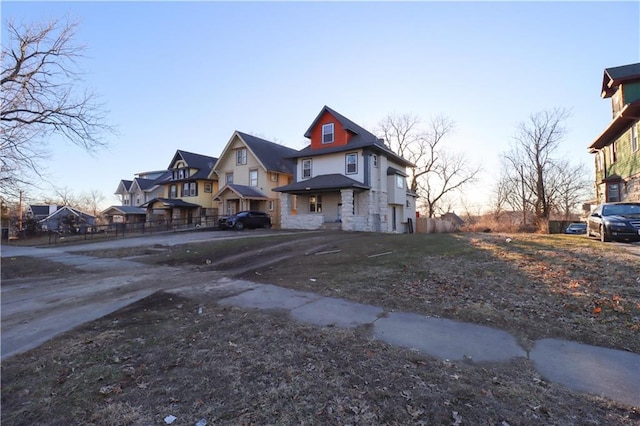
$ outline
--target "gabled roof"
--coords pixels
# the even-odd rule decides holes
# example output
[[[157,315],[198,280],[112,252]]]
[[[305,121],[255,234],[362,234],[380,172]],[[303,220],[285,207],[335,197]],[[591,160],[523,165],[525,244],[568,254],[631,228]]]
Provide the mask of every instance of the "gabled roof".
[[[328,191],[332,191],[338,189],[347,189],[349,188],[363,190],[368,190],[370,187],[346,176],[339,174],[326,174],[280,187],[274,188],[273,191],[288,193],[307,192],[307,193]]]
[[[155,198],[141,205],[140,207],[147,208],[157,203],[161,203],[166,207],[183,207],[192,208],[201,207],[200,205],[192,203],[187,202],[179,199]]]
[[[304,135],[306,138],[310,138],[312,130],[316,127],[317,123],[325,112],[328,112],[336,118],[345,129],[359,136],[363,139],[366,140],[370,139],[374,141],[378,139],[377,137],[368,131],[342,115],[334,110],[325,105],[307,130]]]
[[[603,80],[601,94],[602,98],[607,98],[613,95],[620,84],[626,81],[631,80],[640,79],[640,63],[635,63],[633,64],[608,68],[604,70]]]
[[[131,191],[133,191],[135,186],[136,186],[141,189],[139,190],[145,191],[153,188],[157,186],[156,179],[151,179],[135,178],[131,186]]]
[[[103,215],[108,215],[112,211],[116,212],[113,214],[132,215],[132,214],[139,215],[146,215],[146,210],[142,208],[130,206],[111,206],[100,213]]]
[[[384,140],[379,138],[373,134],[337,112],[325,105],[305,134],[305,137],[310,138],[312,130],[317,124],[322,115],[327,112],[333,115],[341,124],[346,129],[354,134],[346,145],[330,147],[324,147],[320,150],[315,150],[309,145],[296,153],[294,158],[310,157],[314,156],[354,150],[355,149],[363,149],[368,148],[375,152],[380,153],[407,167],[415,167],[414,164],[393,152],[384,142]]]
[[[62,214],[66,212],[66,214],[71,214],[77,217],[86,218],[95,218],[95,216],[89,214],[73,208],[68,206],[63,206],[63,207],[50,214],[46,217],[37,222],[45,222],[55,216]]]
[[[115,194],[119,194],[127,192],[129,192],[131,187],[132,181],[130,180],[121,180],[116,190]]]
[[[168,169],[172,169],[175,163],[181,158],[186,163],[188,167],[199,170],[188,178],[193,179],[207,179],[217,160],[217,158],[203,155],[181,150],[177,150],[171,162],[168,167]]]
[[[215,199],[221,196],[225,191],[231,191],[237,195],[241,198],[252,199],[266,199],[270,198],[254,187],[243,185],[232,184],[228,184],[218,191],[218,192],[213,198]]]
[[[242,132],[236,131],[235,133],[242,139],[257,159],[264,167],[268,171],[283,173],[288,174],[293,174],[295,167],[295,162],[291,159],[297,152],[297,150],[272,142]]]

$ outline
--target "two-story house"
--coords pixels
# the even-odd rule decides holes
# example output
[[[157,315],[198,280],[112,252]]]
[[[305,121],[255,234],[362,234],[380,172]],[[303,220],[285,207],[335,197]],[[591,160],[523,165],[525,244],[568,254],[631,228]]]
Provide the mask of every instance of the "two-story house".
[[[280,215],[279,194],[273,192],[273,188],[291,183],[294,171],[295,161],[291,158],[298,152],[294,149],[241,132],[235,131],[220,155],[211,177],[215,174],[220,183],[220,190],[214,195],[214,200],[219,202],[222,215],[231,215],[239,211],[248,210],[261,210],[270,214],[274,228],[280,226]]]
[[[161,220],[173,222],[177,224],[189,224],[201,222],[203,218],[214,218],[217,214],[217,207],[213,201],[213,195],[217,190],[218,181],[212,177],[211,173],[217,160],[217,158],[189,152],[178,149],[168,167],[169,176],[164,180],[158,183],[162,186],[162,197],[156,197],[140,205],[147,210],[147,220]]]
[[[589,152],[595,154],[595,179],[596,203],[623,201],[640,201],[640,155],[638,135],[640,131],[640,63],[627,65],[605,69],[601,94],[602,98],[611,98],[613,119],[603,131],[589,146]]]
[[[406,168],[415,165],[391,151],[381,139],[325,105],[304,134],[311,144],[296,153],[295,182],[274,189],[281,194],[281,227],[292,229],[317,229],[337,224],[337,228],[348,231],[391,232],[406,233],[408,223],[416,218],[416,195],[408,190]]]
[[[164,189],[162,185],[172,174],[165,170],[161,171],[142,172],[136,174],[133,180],[121,180],[114,194],[120,198],[122,206],[133,206],[138,207],[152,199],[164,196]]]

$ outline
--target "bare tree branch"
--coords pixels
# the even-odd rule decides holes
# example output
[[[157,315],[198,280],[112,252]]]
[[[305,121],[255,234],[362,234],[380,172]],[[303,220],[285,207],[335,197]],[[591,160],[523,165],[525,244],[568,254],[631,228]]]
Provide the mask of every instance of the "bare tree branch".
[[[411,170],[410,183],[410,189],[418,194],[422,198],[428,217],[432,217],[441,210],[448,196],[464,187],[475,180],[480,170],[480,166],[471,166],[464,156],[450,153],[445,149],[446,137],[451,134],[454,128],[454,123],[450,118],[443,116],[431,117],[425,128],[421,127],[422,122],[417,116],[410,114],[399,115],[391,114],[379,122],[379,132],[392,150],[402,157],[417,165]]]
[[[74,43],[78,23],[58,20],[30,25],[18,25],[10,20],[5,24],[8,33],[7,44],[3,45],[1,54],[2,68],[0,80],[0,123],[2,130],[0,137],[0,154],[2,161],[0,172],[0,188],[6,195],[16,191],[18,186],[33,183],[34,178],[42,177],[43,162],[48,156],[48,138],[55,134],[91,153],[107,145],[102,138],[103,134],[115,131],[106,122],[106,115],[93,92],[89,90],[78,90],[83,81],[77,62],[82,56],[85,48]]]

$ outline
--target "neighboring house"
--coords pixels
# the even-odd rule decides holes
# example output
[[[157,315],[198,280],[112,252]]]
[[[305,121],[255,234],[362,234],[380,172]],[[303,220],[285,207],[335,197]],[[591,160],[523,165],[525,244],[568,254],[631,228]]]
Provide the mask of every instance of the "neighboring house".
[[[164,195],[147,201],[140,206],[147,210],[147,220],[163,220],[185,224],[200,223],[203,218],[217,216],[217,204],[214,205],[213,196],[217,191],[218,181],[211,175],[217,158],[179,150],[175,154],[168,167],[169,175],[159,183],[163,189],[157,192]]]
[[[216,164],[214,171],[219,182],[219,189],[213,200],[220,202],[220,214],[231,215],[242,210],[258,210],[266,212],[272,217],[272,225],[279,228],[280,216],[279,193],[273,192],[273,188],[291,183],[296,162],[291,158],[297,154],[297,150],[244,133],[235,131],[222,152]]]
[[[68,231],[73,233],[86,231],[87,227],[95,225],[95,217],[68,206],[63,206],[62,208],[58,209],[44,218],[38,221],[42,230],[47,231],[47,230]]]
[[[461,218],[454,212],[448,212],[440,216],[440,219],[448,221],[452,223],[456,229],[457,229],[463,225],[464,225],[465,221]]]
[[[110,207],[102,211],[101,215],[106,217],[109,225],[116,223],[124,223],[128,224],[133,223],[144,223],[146,220],[146,209],[132,206],[110,206]]]
[[[406,232],[408,220],[414,221],[416,217],[416,195],[408,190],[406,168],[415,166],[389,149],[381,139],[325,105],[303,136],[310,139],[310,145],[295,154],[296,163],[295,182],[274,189],[281,194],[281,228],[302,229],[319,229],[332,222],[344,231]]]
[[[165,193],[165,188],[161,185],[171,177],[171,172],[165,170],[163,171],[144,172],[136,174],[134,180],[121,180],[114,194],[119,196],[121,201],[121,206],[139,206],[149,201],[154,198],[158,198],[163,197]]]
[[[595,175],[596,203],[623,201],[640,201],[640,157],[638,132],[640,132],[640,63],[605,69],[601,94],[602,98],[611,98],[613,119],[600,135],[589,146],[589,152],[595,154]]]

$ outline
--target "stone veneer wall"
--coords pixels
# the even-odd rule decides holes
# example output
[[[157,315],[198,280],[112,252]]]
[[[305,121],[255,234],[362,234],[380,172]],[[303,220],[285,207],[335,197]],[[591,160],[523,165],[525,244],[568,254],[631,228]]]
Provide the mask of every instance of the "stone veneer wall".
[[[640,173],[633,176],[631,176],[624,186],[625,189],[623,193],[624,201],[640,202]]]
[[[321,214],[302,214],[292,215],[290,214],[291,208],[291,195],[284,193],[280,193],[281,223],[281,229],[301,229],[312,230],[319,229],[324,222],[324,216]]]

